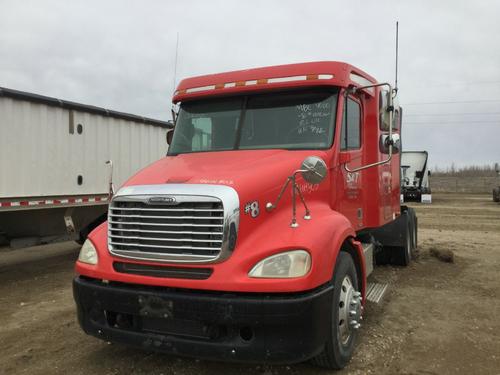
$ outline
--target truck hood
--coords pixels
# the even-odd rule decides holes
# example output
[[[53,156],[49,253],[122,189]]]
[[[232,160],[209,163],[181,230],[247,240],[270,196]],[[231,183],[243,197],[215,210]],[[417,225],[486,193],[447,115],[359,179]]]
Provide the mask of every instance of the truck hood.
[[[240,204],[257,199],[261,195],[280,188],[291,173],[300,168],[302,161],[308,156],[314,155],[322,158],[326,161],[326,152],[319,150],[299,150],[295,151],[281,150],[239,150],[235,151],[207,152],[198,153],[182,154],[175,156],[168,156],[143,169],[127,181],[123,186],[178,183],[195,184],[211,184],[226,185],[234,188],[240,196]]]

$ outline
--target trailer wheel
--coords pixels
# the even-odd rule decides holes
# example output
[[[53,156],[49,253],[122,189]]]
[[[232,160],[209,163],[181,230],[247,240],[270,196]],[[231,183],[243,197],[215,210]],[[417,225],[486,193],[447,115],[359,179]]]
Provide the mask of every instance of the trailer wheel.
[[[358,332],[360,326],[359,322],[361,315],[361,296],[358,287],[358,280],[354,262],[350,254],[342,250],[338,255],[333,278],[333,285],[334,287],[332,304],[329,308],[331,309],[331,318],[329,330],[329,336],[322,353],[312,359],[312,363],[319,366],[332,369],[341,369],[348,363],[351,358],[353,353]]]

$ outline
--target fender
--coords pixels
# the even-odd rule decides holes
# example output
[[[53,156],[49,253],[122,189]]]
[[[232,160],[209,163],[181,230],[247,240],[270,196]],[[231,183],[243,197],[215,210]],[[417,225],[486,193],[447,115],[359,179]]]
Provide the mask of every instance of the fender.
[[[345,216],[338,212],[331,210],[329,214],[330,218],[324,218],[323,221],[331,221],[330,226],[331,236],[329,241],[330,245],[329,247],[330,251],[327,253],[328,257],[324,264],[331,265],[328,267],[323,267],[323,269],[328,270],[328,275],[324,275],[323,277],[327,276],[329,279],[324,282],[332,279],[335,271],[335,267],[339,253],[346,250],[345,247],[346,244],[351,246],[353,253],[349,252],[353,257],[356,267],[360,284],[360,290],[363,296],[363,301],[365,300],[366,282],[366,269],[364,253],[361,242],[355,240],[356,234],[350,222]]]

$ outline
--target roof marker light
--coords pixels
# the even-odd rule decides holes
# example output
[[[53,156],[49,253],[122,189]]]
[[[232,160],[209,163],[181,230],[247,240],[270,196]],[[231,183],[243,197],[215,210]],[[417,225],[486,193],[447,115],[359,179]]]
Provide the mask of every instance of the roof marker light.
[[[205,91],[215,89],[215,85],[209,85],[211,86],[206,86],[190,88],[186,89],[186,93],[192,93],[201,91]]]
[[[328,80],[334,78],[334,74],[307,74],[309,75],[290,76],[286,77],[264,78],[252,80],[231,82],[227,83],[221,83],[199,87],[196,87],[179,90],[175,92],[175,95],[179,95],[211,90],[218,89],[238,87],[267,84],[280,83],[299,81],[320,80]],[[354,80],[351,73],[351,78],[354,82]]]

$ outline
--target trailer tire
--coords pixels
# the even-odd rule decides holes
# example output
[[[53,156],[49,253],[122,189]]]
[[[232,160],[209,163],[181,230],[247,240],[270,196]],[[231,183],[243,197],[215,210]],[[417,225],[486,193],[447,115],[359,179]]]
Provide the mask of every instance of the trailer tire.
[[[79,245],[83,245],[89,234],[97,227],[105,221],[106,221],[107,217],[107,213],[106,213],[102,215],[101,215],[87,226],[86,227],[81,229],[79,233],[79,238],[74,241]]]
[[[322,352],[311,360],[312,363],[318,366],[331,369],[342,369],[350,360],[353,353],[358,333],[359,325],[354,329],[355,324],[361,315],[361,298],[354,296],[358,293],[358,281],[357,274],[354,262],[350,254],[344,251],[340,251],[336,263],[332,282],[334,286],[332,304],[328,307],[331,309],[330,316],[329,335]],[[350,311],[355,309],[356,315],[350,316]],[[354,299],[358,301],[355,305],[350,304]]]
[[[496,188],[494,188],[492,193],[493,197],[493,201],[496,202],[500,202],[500,187]]]

